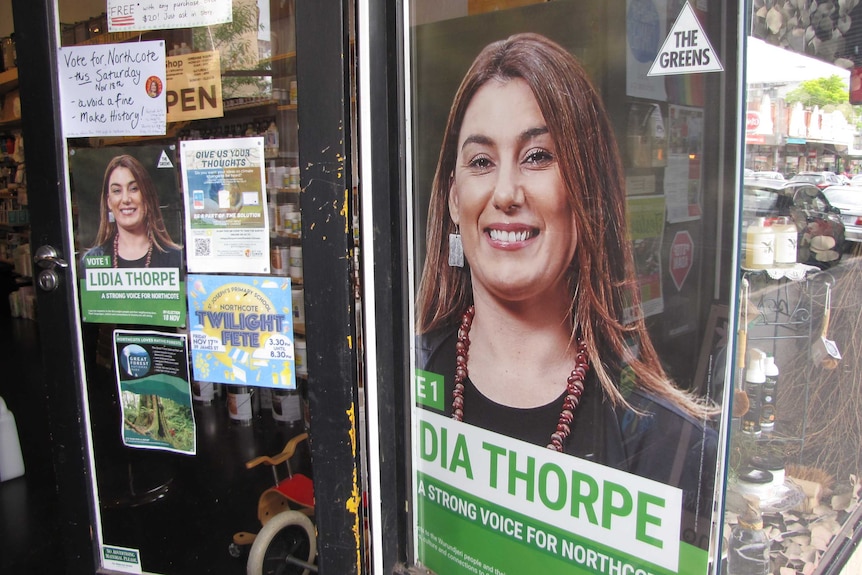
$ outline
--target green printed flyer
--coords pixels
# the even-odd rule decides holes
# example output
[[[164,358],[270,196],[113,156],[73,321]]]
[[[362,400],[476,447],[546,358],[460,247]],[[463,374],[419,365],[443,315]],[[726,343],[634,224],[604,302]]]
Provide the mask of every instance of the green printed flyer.
[[[148,449],[158,449],[187,454],[196,454],[196,429],[192,405],[186,338],[184,334],[163,333],[155,331],[136,331],[114,330],[114,358],[122,415],[122,435],[125,446]]]

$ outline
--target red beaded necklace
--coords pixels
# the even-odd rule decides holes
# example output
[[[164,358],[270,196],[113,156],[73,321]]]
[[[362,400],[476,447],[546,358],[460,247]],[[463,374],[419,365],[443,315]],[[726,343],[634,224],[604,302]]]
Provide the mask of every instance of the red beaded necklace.
[[[118,269],[119,265],[119,259],[120,259],[118,250],[119,238],[119,234],[117,233],[114,238],[113,247],[113,267]],[[144,267],[149,268],[150,267],[153,249],[153,244],[152,239],[149,244]]]
[[[556,429],[550,436],[550,443],[545,447],[559,452],[563,452],[563,443],[571,431],[570,425],[573,419],[574,412],[579,405],[584,389],[584,380],[589,369],[589,358],[585,342],[578,336],[577,347],[576,364],[567,379],[567,393],[564,399]],[[463,313],[457,335],[456,350],[456,363],[452,407],[452,419],[463,422],[464,412],[464,381],[468,376],[468,359],[470,343],[469,334],[475,314],[475,306],[471,306]]]

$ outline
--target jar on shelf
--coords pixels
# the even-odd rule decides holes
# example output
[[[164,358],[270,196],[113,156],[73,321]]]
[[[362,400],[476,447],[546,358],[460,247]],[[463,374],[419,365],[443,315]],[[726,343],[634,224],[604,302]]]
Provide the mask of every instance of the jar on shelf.
[[[763,527],[762,516],[759,509],[759,501],[755,498],[747,498],[747,508],[738,516],[738,523],[732,527],[727,554],[727,575],[768,575],[770,571],[770,543]]]

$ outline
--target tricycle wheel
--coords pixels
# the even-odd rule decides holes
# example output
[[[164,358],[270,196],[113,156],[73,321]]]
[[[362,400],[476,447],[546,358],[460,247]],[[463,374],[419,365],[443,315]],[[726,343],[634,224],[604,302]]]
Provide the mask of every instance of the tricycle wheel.
[[[312,572],[317,572],[317,568],[312,563],[316,555],[316,538],[312,522],[306,515],[298,511],[288,510],[277,514],[266,523],[258,534],[250,550],[247,565],[247,575],[308,575]]]

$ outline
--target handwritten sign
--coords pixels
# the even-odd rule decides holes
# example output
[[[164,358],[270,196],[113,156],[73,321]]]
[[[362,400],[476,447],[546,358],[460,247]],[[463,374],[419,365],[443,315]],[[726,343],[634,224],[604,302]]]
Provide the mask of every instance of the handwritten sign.
[[[169,122],[218,117],[223,117],[222,90],[219,52],[216,50],[176,56],[167,57],[167,118]]]
[[[165,79],[165,52],[163,40],[132,43],[66,47],[59,50],[59,67],[62,120],[65,137],[148,135],[164,135],[166,130]]]
[[[107,0],[108,32],[186,28],[232,22],[232,2],[223,0]]]

